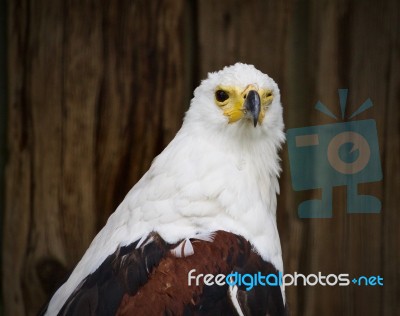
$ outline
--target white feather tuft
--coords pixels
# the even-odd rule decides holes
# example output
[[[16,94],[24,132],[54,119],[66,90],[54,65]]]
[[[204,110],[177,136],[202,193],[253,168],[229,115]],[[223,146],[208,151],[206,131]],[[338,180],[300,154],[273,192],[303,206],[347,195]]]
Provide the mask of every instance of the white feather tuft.
[[[213,242],[215,237],[216,232],[213,232],[209,233],[199,233],[194,236],[193,239],[209,242]]]
[[[174,256],[179,258],[186,257],[190,256],[194,254],[194,249],[191,242],[189,238],[186,238],[174,248],[171,250],[170,251]]]
[[[240,306],[240,304],[237,298],[238,287],[236,285],[234,286],[229,286],[229,291],[228,289],[229,296],[234,307],[239,316],[244,316],[244,314]]]
[[[138,243],[135,248],[135,249],[139,249],[142,245],[145,240],[146,240],[147,236],[148,235],[143,235],[140,239]]]

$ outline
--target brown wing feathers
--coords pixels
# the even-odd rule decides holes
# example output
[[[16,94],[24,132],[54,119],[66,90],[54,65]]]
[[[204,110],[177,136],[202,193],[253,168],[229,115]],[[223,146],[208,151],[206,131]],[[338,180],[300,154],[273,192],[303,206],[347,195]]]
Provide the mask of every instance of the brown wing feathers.
[[[197,311],[204,311],[204,307],[201,302],[204,289],[204,285],[201,279],[198,287],[194,284],[188,287],[188,274],[190,270],[196,269],[196,275],[209,273],[215,275],[220,273],[229,274],[237,262],[244,260],[245,257],[249,255],[251,248],[249,244],[241,241],[243,238],[230,233],[220,231],[216,233],[213,241],[209,242],[198,240],[192,240],[192,245],[194,249],[194,254],[190,256],[182,258],[176,258],[173,254],[169,253],[161,260],[158,266],[151,275],[148,282],[143,286],[137,294],[133,296],[125,295],[117,314],[118,316],[139,315],[164,315],[165,311],[168,315],[178,315],[191,314]],[[231,306],[226,306],[227,309],[231,310]]]
[[[222,286],[205,286],[202,278],[197,286],[194,279],[191,286],[188,285],[188,272],[196,268],[195,276],[202,274],[228,274],[234,271],[245,273],[256,273],[260,271],[264,274],[277,272],[272,265],[263,261],[260,256],[253,251],[251,245],[243,237],[223,231],[217,231],[213,236],[212,240],[189,239],[182,242],[182,248],[177,247],[179,243],[174,245],[168,244],[156,233],[149,235],[146,240],[120,248],[106,259],[95,272],[88,276],[71,296],[64,305],[59,315],[116,315],[120,316],[143,315],[236,315],[235,309],[228,295],[228,285]],[[284,315],[284,309],[280,287],[254,287],[251,291],[247,291],[243,288],[239,287],[237,294],[238,301],[242,311],[246,315]],[[187,245],[192,244],[186,257],[183,251]]]

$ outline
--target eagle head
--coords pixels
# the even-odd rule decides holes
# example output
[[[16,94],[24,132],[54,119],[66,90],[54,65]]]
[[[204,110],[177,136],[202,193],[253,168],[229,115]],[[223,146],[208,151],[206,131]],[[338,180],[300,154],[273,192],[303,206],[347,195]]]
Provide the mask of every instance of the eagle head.
[[[243,132],[252,129],[251,133],[255,135],[266,134],[272,135],[275,140],[280,143],[284,140],[283,129],[282,108],[280,98],[280,92],[278,86],[272,78],[258,70],[252,65],[237,63],[231,66],[228,66],[219,71],[208,74],[208,78],[202,81],[200,85],[196,89],[188,112],[185,120],[189,120],[192,123],[196,122],[206,124],[208,128],[225,129]]]

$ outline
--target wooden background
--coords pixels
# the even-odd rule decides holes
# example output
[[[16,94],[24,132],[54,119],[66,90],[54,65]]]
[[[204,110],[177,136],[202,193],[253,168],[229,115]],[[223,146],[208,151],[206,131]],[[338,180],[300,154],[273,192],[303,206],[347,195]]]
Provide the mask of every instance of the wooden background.
[[[294,192],[291,186],[286,146],[281,153],[283,159],[282,192],[279,199],[278,220],[284,256],[285,272],[370,274],[384,276],[384,287],[288,287],[287,296],[292,315],[400,315],[400,214],[398,199],[400,190],[399,129],[400,79],[400,6],[398,1],[317,0],[247,1],[177,0],[173,1],[16,0],[8,2],[7,88],[8,100],[7,156],[5,184],[5,213],[3,217],[2,276],[4,315],[34,315],[76,264],[94,236],[131,187],[148,168],[153,157],[165,147],[179,128],[194,88],[207,73],[238,61],[254,64],[277,81],[281,89],[287,128],[324,124],[334,122],[312,108],[319,99],[335,113],[339,113],[337,88],[349,88],[349,114],[370,97],[375,106],[357,117],[376,119],[384,178],[381,182],[361,186],[361,192],[373,194],[381,199],[383,206],[381,214],[347,214],[345,187],[334,188],[333,219],[299,219],[296,205],[320,192]]]

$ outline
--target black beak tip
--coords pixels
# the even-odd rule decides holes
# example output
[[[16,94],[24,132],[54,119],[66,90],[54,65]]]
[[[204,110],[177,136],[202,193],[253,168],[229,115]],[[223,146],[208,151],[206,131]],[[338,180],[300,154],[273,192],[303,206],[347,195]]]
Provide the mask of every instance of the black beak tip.
[[[257,126],[258,120],[260,114],[261,102],[260,97],[257,91],[253,90],[252,90],[248,92],[245,103],[245,108],[250,112],[253,119],[254,128],[255,127]]]

